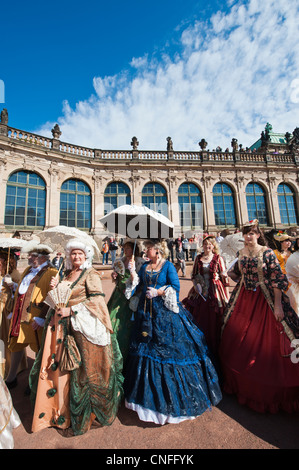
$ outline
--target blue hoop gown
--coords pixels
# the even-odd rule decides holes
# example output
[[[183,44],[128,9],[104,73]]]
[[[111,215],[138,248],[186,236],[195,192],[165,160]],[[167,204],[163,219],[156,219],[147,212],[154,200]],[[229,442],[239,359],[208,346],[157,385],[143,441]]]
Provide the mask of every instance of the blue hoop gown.
[[[146,271],[147,263],[143,265],[138,274],[140,281],[138,285],[140,298],[135,316],[124,385],[126,407],[136,411],[140,420],[163,424],[170,422],[174,423],[189,419],[193,419],[220,402],[222,397],[217,374],[210,358],[204,335],[193,322],[189,313],[179,301],[179,295],[180,285],[177,273],[172,263],[167,260],[158,272],[150,273]],[[148,285],[157,289],[167,286],[166,297],[156,297],[149,301],[145,296]],[[165,307],[165,298],[170,302]]]

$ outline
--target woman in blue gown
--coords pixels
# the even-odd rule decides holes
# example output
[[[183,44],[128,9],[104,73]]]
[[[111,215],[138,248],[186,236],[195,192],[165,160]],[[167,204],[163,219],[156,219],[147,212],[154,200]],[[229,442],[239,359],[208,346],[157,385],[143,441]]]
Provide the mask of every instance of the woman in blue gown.
[[[158,243],[148,242],[146,255],[149,261],[143,265],[137,275],[139,279],[138,290],[139,303],[135,316],[124,385],[126,407],[137,412],[140,420],[158,424],[175,423],[188,419],[193,419],[220,402],[222,396],[216,372],[210,358],[204,335],[193,322],[189,313],[179,301],[180,282],[174,264],[166,260],[168,253],[166,242]]]

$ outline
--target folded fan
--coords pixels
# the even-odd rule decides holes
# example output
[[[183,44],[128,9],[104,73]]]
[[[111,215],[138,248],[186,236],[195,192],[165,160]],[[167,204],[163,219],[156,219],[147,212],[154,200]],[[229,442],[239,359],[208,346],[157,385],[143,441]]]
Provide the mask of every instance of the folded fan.
[[[72,291],[72,289],[68,286],[62,283],[56,286],[53,290],[49,291],[46,298],[44,302],[52,308],[55,309],[62,308],[66,306],[71,295]]]

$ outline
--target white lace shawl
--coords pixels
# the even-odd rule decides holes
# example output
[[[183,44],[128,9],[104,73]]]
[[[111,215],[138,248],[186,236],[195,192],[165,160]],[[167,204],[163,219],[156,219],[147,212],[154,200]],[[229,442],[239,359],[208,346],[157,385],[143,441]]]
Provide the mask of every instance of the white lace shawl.
[[[84,304],[85,303],[80,303],[70,308],[74,314],[70,316],[73,329],[80,332],[85,336],[87,340],[94,344],[98,345],[103,346],[110,344],[110,334],[106,327],[103,325],[99,319],[90,313],[90,312]]]

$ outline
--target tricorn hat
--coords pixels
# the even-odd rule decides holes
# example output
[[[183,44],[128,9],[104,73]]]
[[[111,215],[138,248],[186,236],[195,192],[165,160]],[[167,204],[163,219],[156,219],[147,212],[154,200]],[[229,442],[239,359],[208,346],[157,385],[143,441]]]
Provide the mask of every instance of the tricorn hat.
[[[21,250],[22,253],[30,253],[35,252],[41,255],[48,255],[52,253],[53,251],[53,249],[47,245],[39,243],[39,241],[35,240],[30,240],[32,241],[28,241],[28,242]]]

